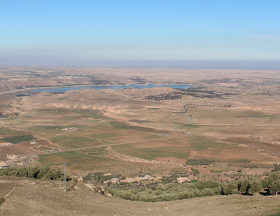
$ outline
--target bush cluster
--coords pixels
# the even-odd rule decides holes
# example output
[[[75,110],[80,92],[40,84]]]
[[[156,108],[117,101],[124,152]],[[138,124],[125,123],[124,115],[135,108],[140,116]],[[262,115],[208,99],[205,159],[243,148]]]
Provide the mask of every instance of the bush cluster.
[[[207,181],[199,181],[195,183],[186,183],[182,184],[174,183],[170,183],[166,186],[162,185],[159,186],[154,189],[144,190],[136,189],[124,190],[114,189],[110,187],[106,190],[114,196],[125,199],[135,201],[143,201],[148,202],[165,201],[178,200],[192,198],[196,197],[209,196],[217,195],[221,194],[222,188],[222,184],[220,183],[209,180]]]
[[[192,171],[194,176],[196,176],[200,174],[199,170],[192,168],[191,169]]]
[[[177,182],[177,178],[180,176],[176,173],[172,173],[172,175],[168,176],[169,177],[163,176],[161,179],[162,183],[165,184],[169,183],[173,183]]]
[[[116,175],[109,175],[105,176],[103,173],[99,172],[95,173],[89,173],[87,176],[83,177],[84,182],[85,181],[94,179],[95,181],[99,183],[103,183],[104,181],[111,180],[109,179],[120,177]]]
[[[227,183],[216,181],[209,180],[205,181],[198,181],[194,183],[167,183],[166,185],[162,184],[160,185],[155,182],[151,186],[147,185],[144,187],[133,187],[133,183],[128,185],[128,183],[116,185],[112,185],[106,188],[107,192],[111,193],[113,196],[129,200],[136,201],[154,202],[159,201],[166,201],[186,199],[198,197],[218,195],[228,195],[240,193],[243,194],[254,194],[260,192],[264,189],[268,190],[268,194],[277,194],[278,191],[280,191],[280,171],[276,172],[272,172],[266,179],[262,180],[252,177],[246,178],[242,180],[236,181],[232,181]],[[169,181],[161,181],[164,183]],[[170,176],[168,179],[172,179]]]
[[[14,167],[2,169],[0,171],[0,176],[9,176],[26,177],[38,179],[55,180],[63,180],[64,178],[64,174],[59,170],[54,170],[47,166],[36,166],[34,167]],[[72,179],[68,176],[66,177],[67,181],[71,180]]]

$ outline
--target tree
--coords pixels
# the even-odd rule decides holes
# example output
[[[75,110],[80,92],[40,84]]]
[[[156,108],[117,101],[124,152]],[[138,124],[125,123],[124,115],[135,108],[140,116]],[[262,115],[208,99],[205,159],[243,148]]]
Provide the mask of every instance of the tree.
[[[252,194],[254,194],[261,191],[262,189],[262,182],[258,179],[254,178],[250,178],[249,181],[249,188],[248,192]]]
[[[272,185],[271,190],[273,194],[274,194],[278,195],[278,191],[280,191],[280,179],[276,180],[272,183]]]
[[[268,181],[268,185],[270,185],[270,187],[273,183],[275,181],[279,179],[280,179],[280,171],[276,171],[278,172],[272,172],[267,179]]]

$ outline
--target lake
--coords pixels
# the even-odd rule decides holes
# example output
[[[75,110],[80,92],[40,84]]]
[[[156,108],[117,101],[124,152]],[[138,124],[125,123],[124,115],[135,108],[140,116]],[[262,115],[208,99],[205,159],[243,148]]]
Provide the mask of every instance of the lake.
[[[191,85],[157,85],[151,84],[145,85],[141,85],[131,84],[133,85],[121,86],[88,86],[70,87],[53,88],[37,89],[32,89],[31,92],[63,92],[71,90],[88,89],[98,89],[96,90],[105,89],[115,89],[134,88],[139,88],[141,89],[159,87],[165,87],[178,88],[183,89],[191,87]]]

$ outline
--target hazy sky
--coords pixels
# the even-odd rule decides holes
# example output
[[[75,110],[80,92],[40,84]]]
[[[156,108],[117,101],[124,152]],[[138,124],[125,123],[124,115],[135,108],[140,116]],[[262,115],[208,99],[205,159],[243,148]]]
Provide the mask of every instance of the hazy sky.
[[[0,64],[64,64],[76,62],[86,62],[109,59],[114,60],[120,59],[177,60],[280,60],[280,17],[279,13],[280,5],[280,0],[145,0],[24,0],[0,0]]]

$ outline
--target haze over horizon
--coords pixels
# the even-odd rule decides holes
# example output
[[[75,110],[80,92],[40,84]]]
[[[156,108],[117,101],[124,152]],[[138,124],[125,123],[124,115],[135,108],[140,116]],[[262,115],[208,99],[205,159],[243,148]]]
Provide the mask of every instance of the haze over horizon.
[[[106,66],[200,68],[243,69],[269,69],[280,70],[280,34],[278,9],[280,8],[280,2],[276,0],[264,1],[249,0],[245,1],[237,0],[222,1],[216,0],[185,1],[181,0],[169,1],[138,1],[118,0],[114,1],[64,0],[59,1],[11,0],[1,2],[0,15],[1,34],[0,47],[0,65],[35,65],[58,66]]]

